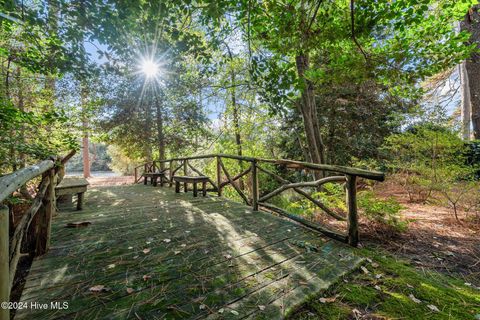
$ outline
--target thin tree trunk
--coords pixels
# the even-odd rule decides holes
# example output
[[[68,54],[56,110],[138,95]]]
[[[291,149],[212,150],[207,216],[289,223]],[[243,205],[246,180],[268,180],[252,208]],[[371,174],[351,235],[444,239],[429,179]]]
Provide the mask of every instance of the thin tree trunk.
[[[91,168],[89,152],[89,128],[87,110],[87,106],[88,92],[84,84],[81,84],[81,101],[83,113],[82,120],[82,127],[83,131],[82,146],[83,168],[83,174],[85,178],[91,177]]]
[[[470,93],[471,111],[471,115],[474,139],[480,139],[480,55],[478,52],[474,52],[469,59],[466,60],[465,65],[466,71],[468,78],[468,84]],[[461,25],[461,30],[465,30],[471,33],[469,44],[475,44],[480,50],[480,12],[479,14],[480,5],[476,5],[470,9]]]
[[[235,142],[238,156],[243,156],[242,145],[242,141],[241,136],[239,118],[240,120],[240,112],[239,107],[236,101],[236,76],[235,71],[233,67],[233,56],[230,49],[226,43],[227,50],[229,55],[230,62],[232,63],[230,75],[231,85],[230,94],[231,92],[231,99],[233,115],[234,132],[235,136]],[[239,186],[241,190],[244,190],[244,182],[241,177],[239,180]],[[243,172],[244,170],[243,162],[240,162],[240,171]]]
[[[151,144],[152,140],[152,114],[151,101],[146,101],[145,108],[145,137],[144,135],[145,153],[146,161],[149,162],[153,160],[152,153],[152,148]]]
[[[469,81],[465,62],[462,62],[459,66],[459,70],[461,89],[461,111],[462,133],[462,138],[465,140],[470,140],[471,130],[470,131],[471,115],[471,107],[470,92]]]
[[[157,132],[158,145],[159,151],[159,160],[165,160],[165,141],[163,123],[163,115],[161,102],[158,101],[158,97],[155,94],[156,110]],[[164,162],[160,162],[160,170],[164,170],[165,168],[165,164]]]
[[[48,0],[48,32],[50,36],[56,36],[58,32],[58,25],[59,7],[58,0]],[[50,103],[45,104],[45,111],[48,111],[54,107],[55,98],[55,94],[56,76],[54,75],[47,75],[45,79],[45,88],[47,92],[47,96]],[[49,130],[49,128],[46,129]]]

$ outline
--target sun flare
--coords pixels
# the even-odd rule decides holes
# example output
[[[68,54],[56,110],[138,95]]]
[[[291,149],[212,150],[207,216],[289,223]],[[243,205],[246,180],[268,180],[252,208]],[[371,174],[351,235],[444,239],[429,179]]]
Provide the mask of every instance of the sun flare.
[[[141,70],[147,77],[148,78],[153,78],[157,76],[159,72],[159,65],[154,61],[150,59],[146,59],[141,62],[141,67],[140,65]]]

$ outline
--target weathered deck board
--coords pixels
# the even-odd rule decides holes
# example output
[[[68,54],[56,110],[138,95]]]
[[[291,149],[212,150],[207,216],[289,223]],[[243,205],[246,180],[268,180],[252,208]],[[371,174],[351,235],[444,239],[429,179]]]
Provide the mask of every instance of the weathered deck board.
[[[16,319],[177,319],[202,319],[282,318],[287,312],[310,296],[323,290],[359,264],[361,260],[352,249],[291,222],[264,212],[253,212],[249,207],[217,197],[193,198],[191,194],[175,194],[173,189],[136,185],[132,186],[99,187],[90,189],[86,196],[85,209],[81,212],[69,211],[61,212],[54,218],[50,253],[34,261],[20,301],[47,303],[54,301],[68,301],[69,307],[65,310],[21,310],[16,314]],[[64,228],[66,223],[88,221],[91,225],[81,228]],[[93,293],[88,289],[96,285],[103,285],[109,288],[109,292]],[[129,287],[133,292],[126,292]]]

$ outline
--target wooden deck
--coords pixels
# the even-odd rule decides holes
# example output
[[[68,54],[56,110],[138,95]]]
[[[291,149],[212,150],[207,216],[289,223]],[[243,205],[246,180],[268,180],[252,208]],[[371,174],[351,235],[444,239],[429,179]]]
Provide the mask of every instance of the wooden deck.
[[[310,296],[324,289],[357,266],[362,260],[352,248],[308,230],[294,223],[264,212],[254,212],[247,206],[216,197],[193,198],[191,193],[175,194],[173,188],[138,185],[91,188],[86,194],[83,212],[63,211],[56,216],[52,228],[52,247],[48,254],[35,260],[29,273],[21,301],[27,302],[28,308],[17,312],[16,319],[177,319],[279,319]],[[68,310],[33,310],[30,303],[68,302]],[[90,226],[78,228],[65,228],[66,223],[90,221]],[[104,286],[105,292],[91,292],[91,287]]]

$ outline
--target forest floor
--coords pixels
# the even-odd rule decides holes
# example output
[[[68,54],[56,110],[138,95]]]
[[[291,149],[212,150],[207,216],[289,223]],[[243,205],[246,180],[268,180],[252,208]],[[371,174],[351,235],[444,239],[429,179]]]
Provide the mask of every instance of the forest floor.
[[[90,187],[105,186],[126,185],[131,184],[135,181],[133,176],[123,176],[101,177],[94,177],[96,176],[87,179],[90,184]]]
[[[418,268],[429,268],[449,275],[463,277],[465,281],[475,283],[480,287],[480,222],[473,219],[474,214],[469,215],[464,212],[460,212],[461,222],[456,221],[452,209],[428,204],[410,203],[406,192],[394,181],[387,181],[375,188],[375,193],[382,197],[394,197],[404,208],[401,213],[404,218],[410,221],[408,229],[405,233],[386,238],[385,232],[376,232],[363,223],[363,245],[367,247],[380,247],[397,256],[408,259]]]
[[[410,203],[407,193],[394,181],[388,181],[378,185],[374,190],[377,195],[384,198],[393,197],[405,207],[401,212],[404,218],[410,220],[409,228],[405,233],[395,235],[366,221],[361,221],[361,251],[367,258],[367,262],[360,270],[348,275],[340,282],[319,296],[313,297],[302,307],[291,315],[290,319],[434,319],[480,319],[480,222],[476,222],[464,212],[460,213],[461,224],[456,221],[452,211],[447,208],[428,204]]]

